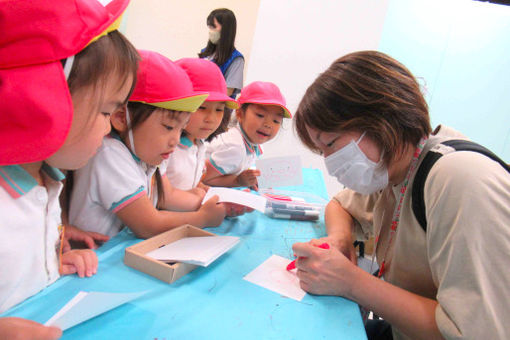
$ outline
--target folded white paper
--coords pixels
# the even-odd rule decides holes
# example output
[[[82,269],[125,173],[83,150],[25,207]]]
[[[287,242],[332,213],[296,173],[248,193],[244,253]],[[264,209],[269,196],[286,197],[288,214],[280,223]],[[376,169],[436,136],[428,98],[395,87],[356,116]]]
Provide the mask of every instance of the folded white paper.
[[[243,278],[245,280],[293,299],[300,301],[305,296],[306,292],[302,290],[299,284],[299,280],[294,271],[287,271],[286,267],[292,261],[277,255],[273,255]]]
[[[209,200],[212,196],[217,195],[219,196],[219,202],[227,202],[234,203],[252,208],[261,212],[264,213],[266,205],[266,198],[262,196],[254,194],[244,191],[234,189],[219,187],[210,187],[203,200],[202,204]]]
[[[220,256],[229,250],[239,242],[239,237],[229,236],[205,236],[203,237],[191,237],[183,238],[157,249],[147,253],[146,256],[162,261],[171,261],[188,263],[206,267]]]
[[[147,291],[142,292],[128,293],[91,292],[81,291],[75,296],[51,318],[44,324],[47,326],[56,326],[62,329],[63,331],[74,326],[121,305],[137,298],[147,293]]]

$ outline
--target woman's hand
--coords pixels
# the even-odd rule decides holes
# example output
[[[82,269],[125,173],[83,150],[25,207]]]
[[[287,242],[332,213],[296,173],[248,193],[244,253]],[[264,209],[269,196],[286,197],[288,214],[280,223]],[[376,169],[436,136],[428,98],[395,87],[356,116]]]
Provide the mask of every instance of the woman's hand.
[[[34,321],[15,317],[5,317],[0,319],[0,339],[19,340],[52,340],[60,338],[62,335],[62,331],[56,327],[47,327]]]
[[[94,251],[87,249],[75,249],[67,252],[63,254],[61,260],[62,266],[60,269],[60,275],[67,275],[76,273],[81,279],[85,276],[90,277],[95,274],[96,274],[98,265],[98,259]]]
[[[312,294],[341,296],[348,297],[353,283],[351,279],[353,272],[358,269],[344,254],[334,247],[327,249],[322,249],[309,243],[294,243],[293,250],[297,258],[296,263],[297,275],[300,280],[300,285],[302,289]]]
[[[345,239],[340,239],[332,236],[328,236],[322,238],[310,240],[309,244],[310,243],[315,246],[325,243],[328,243],[332,247],[336,248],[346,256],[353,264],[357,265],[357,256],[355,248],[351,238]]]
[[[109,236],[94,232],[84,231],[74,226],[70,225],[66,225],[64,233],[63,252],[65,253],[71,250],[71,247],[69,241],[80,242],[84,242],[85,246],[91,249],[98,249],[98,243],[102,243],[109,240]]]

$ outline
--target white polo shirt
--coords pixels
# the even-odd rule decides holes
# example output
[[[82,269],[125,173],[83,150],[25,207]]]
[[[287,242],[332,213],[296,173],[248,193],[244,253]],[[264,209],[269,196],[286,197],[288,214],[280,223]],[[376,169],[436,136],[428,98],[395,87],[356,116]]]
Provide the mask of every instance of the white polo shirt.
[[[115,213],[142,196],[146,195],[151,197],[152,190],[154,192],[152,200],[155,207],[157,202],[157,192],[155,183],[152,179],[157,167],[149,166],[132,153],[116,134],[113,133],[103,139],[103,143],[95,156],[85,166],[74,173],[74,183],[71,196],[69,218],[71,224],[84,230],[98,232],[112,237],[122,229],[123,224]]]
[[[61,211],[59,201],[59,195],[64,185],[60,182],[65,176],[58,170],[43,163],[42,172],[46,186],[40,186],[36,180],[19,165],[0,166],[0,226],[2,237],[0,237],[0,313],[4,311],[37,293],[55,281],[59,276],[59,263],[58,258],[59,232],[58,227],[61,223]]]
[[[208,148],[209,160],[212,166],[219,172],[224,175],[234,174],[237,175],[255,165],[255,161],[262,152],[260,145],[250,143],[239,125],[237,125],[226,132],[217,136],[209,145]]]
[[[206,146],[202,140],[198,140],[196,145],[187,136],[182,136],[178,145],[174,152],[170,156],[168,160],[166,173],[172,186],[182,190],[189,190],[195,188],[198,184],[205,170],[205,164]]]

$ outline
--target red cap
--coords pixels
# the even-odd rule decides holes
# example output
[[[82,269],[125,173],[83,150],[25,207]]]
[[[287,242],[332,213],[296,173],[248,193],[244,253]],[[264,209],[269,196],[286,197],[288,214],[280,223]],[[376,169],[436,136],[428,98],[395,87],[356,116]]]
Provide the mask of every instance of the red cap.
[[[171,110],[192,112],[196,111],[208,96],[205,92],[194,91],[193,86],[186,72],[166,57],[156,52],[150,51],[140,50],[141,61],[139,66],[136,85],[132,95],[129,100],[143,103]]]
[[[78,53],[97,38],[118,28],[120,17],[128,5],[129,0],[115,0],[105,7],[95,0],[2,0],[0,4],[0,96],[2,100],[2,111],[0,117],[0,165],[16,164],[40,161],[49,157],[62,146],[70,129],[73,113],[73,105],[61,61]]]
[[[269,82],[255,81],[244,87],[241,91],[238,101],[240,105],[247,103],[267,105],[275,105],[279,106],[283,109],[285,118],[292,118],[290,111],[286,107],[286,102],[278,87],[273,83]]]
[[[236,109],[240,106],[235,100],[227,95],[227,86],[223,75],[219,67],[214,63],[206,59],[194,58],[183,58],[176,61],[176,64],[182,68],[188,75],[193,85],[193,89],[196,91],[201,91],[209,93],[207,101],[225,102],[227,107],[231,109]]]

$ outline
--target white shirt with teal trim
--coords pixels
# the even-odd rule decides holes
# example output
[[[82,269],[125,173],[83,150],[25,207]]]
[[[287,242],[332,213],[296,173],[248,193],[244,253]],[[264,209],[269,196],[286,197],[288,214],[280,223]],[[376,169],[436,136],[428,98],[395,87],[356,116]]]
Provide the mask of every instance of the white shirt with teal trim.
[[[174,152],[170,156],[168,160],[166,173],[172,186],[182,190],[189,190],[196,187],[200,181],[205,169],[205,162],[206,146],[202,140],[198,140],[196,145],[187,137],[183,136]]]
[[[50,167],[44,163],[42,169],[45,186],[40,186],[34,178],[18,165],[0,166],[0,227],[1,231],[0,246],[0,313],[4,311],[37,293],[55,281],[59,276],[58,248],[59,244],[59,226],[61,222],[61,211],[59,201],[59,196],[63,186],[61,181],[64,177],[60,171]]]
[[[155,207],[157,202],[157,191],[154,184],[153,190],[152,178],[157,168],[148,166],[132,153],[117,135],[113,134],[104,138],[103,143],[95,156],[85,166],[74,173],[74,183],[70,202],[69,223],[84,230],[97,232],[111,236],[116,235],[123,227],[121,220],[116,216],[117,212],[137,199],[145,195],[149,196],[154,189],[153,202]]]
[[[228,175],[233,174],[237,175],[255,165],[255,161],[262,152],[260,145],[250,143],[239,125],[238,126],[231,128],[226,132],[217,136],[208,146],[209,161],[214,168],[223,175]]]

